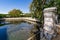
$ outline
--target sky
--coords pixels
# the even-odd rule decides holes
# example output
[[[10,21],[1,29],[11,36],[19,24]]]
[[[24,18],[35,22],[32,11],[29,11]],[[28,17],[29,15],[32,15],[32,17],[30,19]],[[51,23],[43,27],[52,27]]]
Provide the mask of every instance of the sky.
[[[29,6],[32,1],[33,0],[0,0],[0,15],[2,13],[3,14],[7,14],[10,10],[15,9],[19,9],[24,13],[29,13]]]

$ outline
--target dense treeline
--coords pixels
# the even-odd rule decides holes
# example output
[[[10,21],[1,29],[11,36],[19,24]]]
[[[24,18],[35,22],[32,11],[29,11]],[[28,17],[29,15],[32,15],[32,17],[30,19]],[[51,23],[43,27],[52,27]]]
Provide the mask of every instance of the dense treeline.
[[[14,9],[10,11],[9,10],[8,14],[0,14],[0,18],[7,18],[12,17],[10,18],[15,17],[31,17],[31,13],[24,13],[18,9]]]
[[[7,14],[0,14],[0,18],[2,18],[6,17]]]
[[[10,17],[20,17],[21,14],[23,14],[22,11],[21,11],[18,9],[14,9],[8,12],[8,13]]]
[[[8,12],[8,13],[10,17],[30,17],[31,16],[30,13],[24,13],[20,10],[18,9],[14,9]]]

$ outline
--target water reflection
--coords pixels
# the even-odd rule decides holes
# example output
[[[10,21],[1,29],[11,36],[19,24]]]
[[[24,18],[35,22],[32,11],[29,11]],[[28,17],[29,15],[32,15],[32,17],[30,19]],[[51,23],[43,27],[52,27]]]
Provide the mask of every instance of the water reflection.
[[[5,31],[8,36],[9,40],[27,40],[28,39],[30,35],[29,35],[31,30],[34,26],[35,25],[25,22],[10,22],[10,24],[8,24],[1,26],[0,27],[8,29]],[[1,36],[3,36],[2,34]]]
[[[8,40],[7,29],[8,28],[3,27],[5,28],[0,27],[0,40]]]

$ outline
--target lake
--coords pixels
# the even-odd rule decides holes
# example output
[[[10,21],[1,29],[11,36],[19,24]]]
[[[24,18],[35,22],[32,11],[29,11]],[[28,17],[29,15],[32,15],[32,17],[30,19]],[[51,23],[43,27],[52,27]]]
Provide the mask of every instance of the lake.
[[[34,28],[34,24],[33,24],[26,22],[12,22],[12,23],[1,26],[0,25],[0,29],[4,29],[4,31],[2,33],[6,32],[5,31],[5,27],[7,32],[4,34],[6,34],[5,37],[7,35],[6,39],[7,37],[8,39],[9,40],[27,40],[30,36],[30,31]],[[5,35],[0,35],[0,36],[4,36]],[[1,34],[1,33],[0,32],[0,34]],[[2,39],[2,38],[1,37],[1,39]]]

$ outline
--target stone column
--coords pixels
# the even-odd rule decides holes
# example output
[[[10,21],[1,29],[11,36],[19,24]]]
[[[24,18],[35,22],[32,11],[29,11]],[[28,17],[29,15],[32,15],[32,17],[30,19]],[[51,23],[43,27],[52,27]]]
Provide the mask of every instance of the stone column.
[[[56,16],[57,8],[55,7],[51,7],[49,8],[45,8],[43,12],[44,12],[44,28],[43,26],[45,37],[46,35],[48,39],[50,40],[53,34],[54,34],[55,24],[56,20]],[[50,37],[46,34],[49,34],[51,36],[50,39],[48,37]]]

